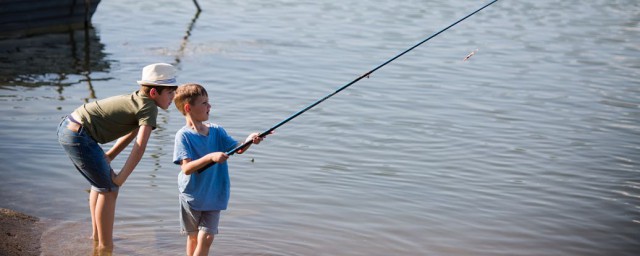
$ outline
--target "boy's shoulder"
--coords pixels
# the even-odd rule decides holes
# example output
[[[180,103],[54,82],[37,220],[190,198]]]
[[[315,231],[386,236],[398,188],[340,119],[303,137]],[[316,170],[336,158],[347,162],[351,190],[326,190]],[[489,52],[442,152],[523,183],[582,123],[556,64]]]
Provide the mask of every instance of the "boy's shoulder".
[[[176,133],[176,135],[188,134],[189,135],[197,135],[198,133],[192,129],[192,128],[187,125],[185,125],[179,129]],[[206,124],[210,131],[215,131],[213,132],[220,131],[224,131],[224,128],[221,126],[217,124],[211,123],[207,123],[209,124]]]
[[[176,133],[176,137],[177,136],[185,134],[191,134],[195,132],[187,125],[185,125],[179,129]]]
[[[207,126],[211,129],[222,129],[222,127],[217,124],[213,123],[208,123]]]

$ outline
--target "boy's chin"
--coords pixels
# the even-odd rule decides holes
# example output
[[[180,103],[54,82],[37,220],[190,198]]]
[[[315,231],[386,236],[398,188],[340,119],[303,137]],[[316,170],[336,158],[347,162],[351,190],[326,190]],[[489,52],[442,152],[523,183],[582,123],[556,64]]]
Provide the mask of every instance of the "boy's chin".
[[[168,106],[162,106],[158,105],[158,107],[164,110],[168,110],[171,105],[171,104],[166,105]]]

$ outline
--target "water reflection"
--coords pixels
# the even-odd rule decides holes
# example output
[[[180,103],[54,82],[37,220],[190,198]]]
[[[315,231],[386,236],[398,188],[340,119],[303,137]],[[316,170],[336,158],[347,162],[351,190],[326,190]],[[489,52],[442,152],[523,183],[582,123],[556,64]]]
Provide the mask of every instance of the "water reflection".
[[[8,89],[15,86],[33,87],[46,86],[56,86],[61,98],[65,87],[75,84],[86,83],[89,91],[86,100],[96,98],[92,82],[96,80],[92,77],[92,73],[99,72],[109,72],[110,62],[106,58],[103,45],[94,28],[90,26],[86,29],[70,30],[65,32],[46,34],[22,38],[0,40],[0,89]]]
[[[153,170],[152,174],[150,176],[155,179],[156,178],[156,174],[162,167],[162,157],[164,157],[162,143],[172,143],[173,138],[170,135],[168,138],[164,132],[166,130],[165,126],[168,125],[169,120],[166,112],[160,112],[158,116],[158,126],[156,131],[153,136],[158,136],[159,141],[163,142],[156,145],[155,149],[150,152],[151,157],[154,159]],[[196,11],[188,26],[186,31],[183,37],[179,48],[172,64],[180,69],[181,59],[184,55],[186,49],[189,42],[189,38],[195,26],[197,20],[202,11],[199,5],[196,0],[193,1],[196,7]],[[151,187],[157,186],[152,181]]]
[[[184,53],[184,52],[189,41],[189,38],[197,20],[201,12],[201,9],[199,5],[196,0],[194,0],[194,2],[197,8],[193,18],[192,19],[184,36],[183,37],[180,47],[175,58],[174,66],[179,66],[181,62],[181,58],[183,57]]]

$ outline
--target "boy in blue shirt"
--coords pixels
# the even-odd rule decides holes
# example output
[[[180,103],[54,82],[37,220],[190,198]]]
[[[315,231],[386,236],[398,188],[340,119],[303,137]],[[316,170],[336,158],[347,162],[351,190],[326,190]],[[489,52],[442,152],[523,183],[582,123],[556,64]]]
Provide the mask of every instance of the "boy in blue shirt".
[[[218,231],[218,224],[221,210],[226,210],[230,193],[230,183],[227,163],[228,155],[224,153],[240,145],[237,141],[227,134],[225,130],[220,126],[206,122],[209,118],[209,114],[211,107],[206,90],[200,84],[185,84],[178,87],[174,101],[177,108],[186,117],[186,125],[176,133],[173,159],[174,163],[181,166],[181,171],[178,177],[181,224],[182,233],[188,235],[186,247],[187,255],[208,255],[209,250]],[[251,141],[255,144],[259,144],[262,140],[258,133],[251,133],[245,141]],[[247,150],[248,146],[238,151],[240,154]],[[206,167],[202,173],[197,172]]]

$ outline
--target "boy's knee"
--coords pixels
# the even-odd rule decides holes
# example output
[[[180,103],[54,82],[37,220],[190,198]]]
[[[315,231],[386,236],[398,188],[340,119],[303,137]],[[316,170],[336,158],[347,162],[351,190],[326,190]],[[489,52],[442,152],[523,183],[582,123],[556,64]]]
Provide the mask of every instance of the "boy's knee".
[[[203,232],[202,236],[201,234],[201,239],[204,244],[208,246],[210,246],[212,244],[215,237],[214,234],[209,233],[207,232]]]
[[[210,244],[212,243],[214,239],[214,235],[209,233],[206,233],[205,237],[205,241]]]

